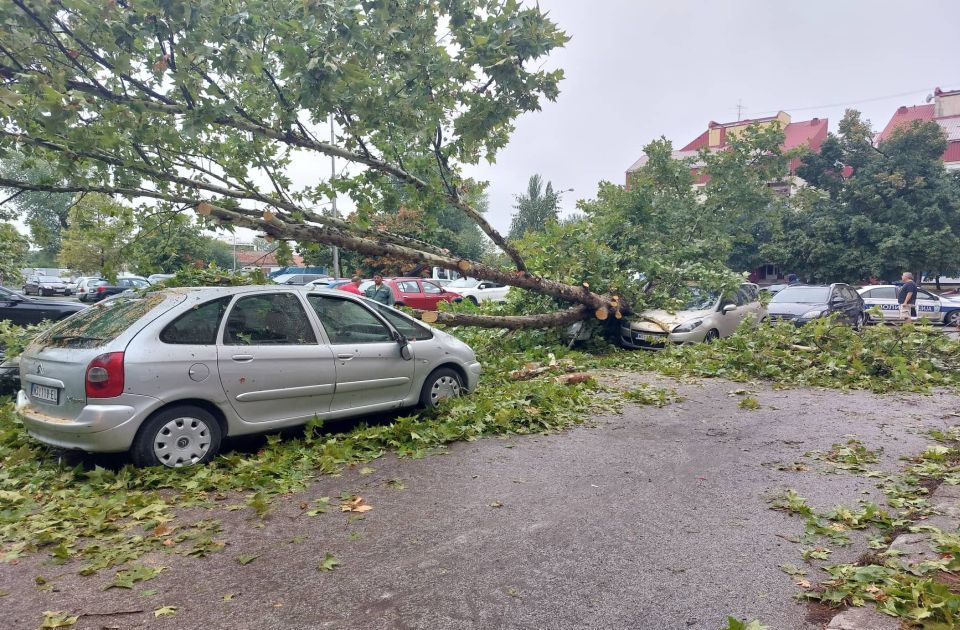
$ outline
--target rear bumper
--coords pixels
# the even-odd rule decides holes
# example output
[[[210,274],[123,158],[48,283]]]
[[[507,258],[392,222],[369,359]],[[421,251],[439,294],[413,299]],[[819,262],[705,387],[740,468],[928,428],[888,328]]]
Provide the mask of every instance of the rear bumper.
[[[68,449],[77,449],[89,452],[123,452],[129,450],[141,422],[160,401],[148,396],[123,395],[124,401],[132,404],[87,404],[76,418],[61,418],[48,415],[33,406],[25,392],[21,390],[17,394],[16,409],[29,435],[39,441],[52,446]]]

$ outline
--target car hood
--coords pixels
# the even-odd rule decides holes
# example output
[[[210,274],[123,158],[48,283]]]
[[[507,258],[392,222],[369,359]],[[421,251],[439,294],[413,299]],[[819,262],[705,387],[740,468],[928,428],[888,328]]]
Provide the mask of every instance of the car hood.
[[[787,302],[778,302],[768,304],[768,313],[770,317],[785,316],[798,316],[814,309],[823,309],[827,308],[827,303],[809,303]]]
[[[663,332],[670,332],[678,325],[693,319],[706,318],[716,311],[712,308],[699,310],[689,310],[672,312],[660,309],[645,311],[636,316],[630,324],[631,329],[644,331]]]

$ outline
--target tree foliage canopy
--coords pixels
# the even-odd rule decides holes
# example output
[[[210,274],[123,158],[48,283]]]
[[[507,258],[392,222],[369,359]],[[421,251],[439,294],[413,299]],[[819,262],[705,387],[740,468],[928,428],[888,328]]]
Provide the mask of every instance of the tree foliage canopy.
[[[509,232],[509,239],[516,240],[521,238],[529,231],[542,231],[551,222],[557,222],[560,197],[560,193],[554,191],[552,183],[548,181],[544,187],[542,177],[538,174],[534,174],[529,178],[527,190],[516,197],[515,213],[512,219]]]

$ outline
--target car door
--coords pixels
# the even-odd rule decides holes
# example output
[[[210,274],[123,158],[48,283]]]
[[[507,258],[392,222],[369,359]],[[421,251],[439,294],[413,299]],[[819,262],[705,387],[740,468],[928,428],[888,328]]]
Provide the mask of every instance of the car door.
[[[504,301],[509,288],[508,286],[502,285],[489,281],[484,281],[479,284],[477,288],[478,297],[478,301],[487,301],[485,300],[500,302]]]
[[[419,284],[416,280],[405,280],[401,281],[395,281],[394,285],[397,291],[396,302],[409,307],[419,309],[431,309],[428,302],[425,298]]]
[[[299,296],[293,292],[269,292],[239,295],[232,304],[218,344],[217,359],[222,387],[237,413],[245,422],[256,423],[306,421],[329,410],[336,384],[336,369],[331,348],[319,342],[313,325]]]
[[[441,286],[428,280],[421,281],[425,303],[427,304],[426,309],[435,310],[439,301],[447,301],[449,296]]]
[[[842,285],[837,287],[839,294],[843,299],[842,306],[842,316],[845,321],[852,324],[857,321],[862,311],[861,303],[861,299],[859,295],[853,288],[846,285]]]
[[[330,411],[338,411],[394,407],[409,395],[413,381],[415,360],[405,360],[401,355],[401,346],[395,339],[393,331],[370,309],[356,300],[312,293],[307,295],[307,300],[317,317],[336,360],[336,390]]]
[[[883,321],[895,320],[899,320],[899,307],[896,287],[890,286],[872,288],[862,295],[867,310],[873,307],[879,307],[881,311],[881,317]],[[869,316],[876,319],[876,315]]]
[[[14,296],[13,292],[7,290],[0,287],[0,320],[10,321],[12,323],[21,326],[40,322],[42,318],[38,310],[29,308],[29,299],[25,299],[20,295]]]
[[[944,319],[940,301],[937,297],[922,289],[918,289],[917,294],[916,308],[918,317],[925,318],[933,322],[940,322]]]

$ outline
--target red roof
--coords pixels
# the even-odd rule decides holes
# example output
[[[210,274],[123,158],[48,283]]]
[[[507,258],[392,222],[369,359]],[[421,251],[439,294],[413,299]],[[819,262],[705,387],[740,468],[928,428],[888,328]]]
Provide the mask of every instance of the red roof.
[[[877,138],[881,142],[887,140],[896,128],[914,121],[929,121],[934,120],[934,104],[930,104],[913,106],[902,106],[898,108],[884,129]]]
[[[681,151],[694,151],[707,146],[709,137],[709,129],[679,150]],[[721,145],[725,144],[725,128],[721,132]]]

